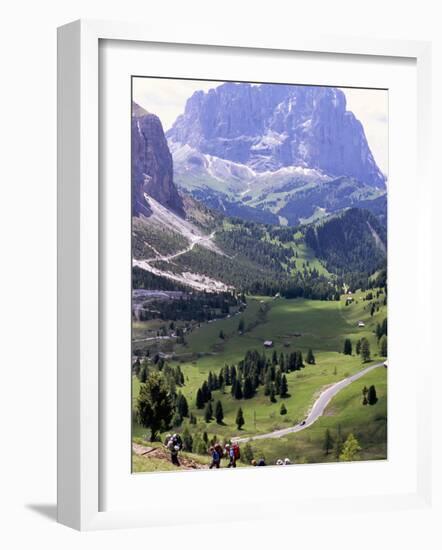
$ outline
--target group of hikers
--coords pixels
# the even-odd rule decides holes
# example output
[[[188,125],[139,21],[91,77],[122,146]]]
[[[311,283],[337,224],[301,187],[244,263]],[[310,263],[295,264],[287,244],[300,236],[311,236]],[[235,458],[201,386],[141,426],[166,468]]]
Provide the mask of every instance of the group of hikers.
[[[228,443],[223,447],[221,443],[214,443],[209,449],[209,451],[212,461],[209,467],[210,469],[215,468],[220,468],[222,458],[226,457],[228,460],[227,468],[236,468],[236,464],[240,457],[240,449],[239,444],[234,442],[233,444]],[[165,442],[165,446],[170,453],[172,465],[180,466],[178,455],[183,447],[183,442],[181,436],[176,433],[175,434],[166,436]]]
[[[216,468],[217,469],[221,467],[221,460],[226,457],[228,461],[227,468],[236,468],[237,461],[241,458],[240,447],[238,442],[228,443],[223,446],[220,442],[215,442],[209,449],[209,453],[211,457],[211,462],[208,469]],[[175,432],[175,434],[166,436],[165,445],[168,450],[169,450],[172,464],[180,466],[178,455],[183,447],[183,442],[181,436]],[[253,466],[267,466],[263,457],[257,460],[253,459],[250,464]],[[280,459],[276,460],[276,465],[287,465],[291,464],[290,459],[286,458],[284,460]]]
[[[220,443],[216,443],[208,449],[211,456],[212,461],[208,469],[216,468],[220,468],[222,458],[225,457],[228,459],[228,463],[227,468],[236,468],[236,463],[240,458],[240,448],[238,443],[235,442],[231,444],[227,443],[224,448]]]

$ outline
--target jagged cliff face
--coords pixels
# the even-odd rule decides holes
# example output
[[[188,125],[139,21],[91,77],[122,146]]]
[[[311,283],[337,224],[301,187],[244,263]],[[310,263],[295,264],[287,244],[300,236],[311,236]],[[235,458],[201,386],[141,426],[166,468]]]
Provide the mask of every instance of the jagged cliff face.
[[[149,216],[151,212],[144,195],[148,194],[161,204],[179,214],[184,216],[183,204],[173,180],[173,162],[160,120],[157,116],[146,111],[134,102],[132,108],[132,214],[136,216],[142,215]]]
[[[377,188],[385,188],[385,178],[378,168],[368,145],[362,125],[351,112],[347,111],[345,95],[340,89],[326,87],[292,86],[264,84],[259,86],[247,84],[226,83],[206,93],[201,91],[194,93],[187,102],[184,114],[179,117],[167,134],[169,142],[189,145],[200,152],[246,165],[258,172],[274,171],[284,167],[297,166],[320,170],[332,177],[348,176]]]

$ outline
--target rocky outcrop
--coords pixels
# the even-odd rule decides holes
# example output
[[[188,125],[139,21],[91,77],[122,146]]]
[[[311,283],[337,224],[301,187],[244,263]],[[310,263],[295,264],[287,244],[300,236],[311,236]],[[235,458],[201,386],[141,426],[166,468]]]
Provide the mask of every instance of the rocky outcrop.
[[[179,214],[184,216],[183,204],[173,180],[173,162],[160,120],[156,115],[149,113],[134,102],[132,108],[132,212],[134,216],[144,215],[149,216],[151,212],[144,195],[148,194],[164,206]]]
[[[256,171],[273,171],[285,166],[301,166],[320,170],[333,177],[345,176],[354,178],[373,187],[385,188],[385,178],[377,166],[367,142],[362,125],[351,112],[346,110],[346,97],[340,89],[328,87],[296,86],[273,84],[253,85],[241,83],[226,83],[206,92],[196,91],[186,103],[185,112],[177,120],[167,134],[169,140],[176,143],[187,144],[203,153],[248,165]]]

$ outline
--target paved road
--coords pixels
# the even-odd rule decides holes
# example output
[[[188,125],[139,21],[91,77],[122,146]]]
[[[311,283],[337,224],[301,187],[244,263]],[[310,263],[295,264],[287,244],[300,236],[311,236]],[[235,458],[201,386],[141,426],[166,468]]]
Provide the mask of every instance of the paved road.
[[[368,366],[357,373],[334,384],[323,391],[313,405],[306,419],[304,424],[298,424],[294,426],[278,430],[268,433],[249,437],[239,438],[232,438],[232,441],[236,441],[240,443],[245,443],[254,440],[283,437],[288,434],[298,432],[309,427],[318,420],[333,397],[340,391],[369,372],[379,367],[383,366],[384,362]]]

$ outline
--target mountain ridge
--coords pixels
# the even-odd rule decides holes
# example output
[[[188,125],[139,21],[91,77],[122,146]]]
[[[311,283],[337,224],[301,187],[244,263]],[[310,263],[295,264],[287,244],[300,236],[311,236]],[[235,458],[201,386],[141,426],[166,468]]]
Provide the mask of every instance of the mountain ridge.
[[[187,101],[184,111],[166,134],[169,141],[190,145],[200,152],[247,165],[258,171],[275,170],[284,166],[301,166],[321,170],[332,176],[346,176],[353,177],[373,187],[385,188],[385,178],[377,166],[366,139],[363,126],[351,111],[346,111],[346,97],[339,88],[310,86],[295,86],[279,84],[263,84],[258,86],[240,83],[225,83],[206,92],[196,91]]]
[[[132,150],[131,154],[132,160],[132,213],[136,216],[142,215],[149,216],[151,211],[145,199],[146,193],[179,214],[184,215],[183,202],[173,181],[173,162],[160,119],[137,104],[133,101],[132,105],[131,138]]]

